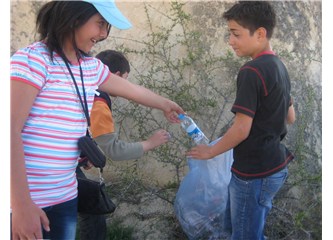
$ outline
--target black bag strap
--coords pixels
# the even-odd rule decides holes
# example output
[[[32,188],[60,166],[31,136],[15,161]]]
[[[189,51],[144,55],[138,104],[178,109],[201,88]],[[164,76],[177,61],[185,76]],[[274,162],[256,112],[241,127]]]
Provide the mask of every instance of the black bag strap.
[[[83,94],[84,104],[83,103],[79,89],[74,76],[72,72],[70,67],[69,66],[68,61],[64,60],[67,68],[70,74],[75,86],[76,91],[78,96],[83,110],[87,121],[88,126],[88,130],[90,126],[90,119],[88,111],[88,107],[87,102],[86,95],[83,78],[83,74],[81,64],[79,63],[80,72],[80,76],[82,85]],[[78,60],[79,62],[79,59]],[[90,135],[90,132],[89,133]]]
[[[96,90],[97,93],[95,94],[95,98],[98,97],[96,98],[101,98],[106,101],[107,104],[110,110],[112,111],[112,102],[110,96],[105,92],[98,90]]]

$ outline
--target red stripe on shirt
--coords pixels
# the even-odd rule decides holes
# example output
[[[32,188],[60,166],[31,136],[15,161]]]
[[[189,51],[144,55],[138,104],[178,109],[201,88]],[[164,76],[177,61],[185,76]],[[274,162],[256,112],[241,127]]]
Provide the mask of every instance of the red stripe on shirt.
[[[241,69],[241,70],[245,69],[249,69],[253,71],[258,75],[262,82],[264,88],[265,96],[269,95],[268,94],[267,88],[265,82],[264,78],[262,76],[258,70],[254,68],[249,66],[246,66]]]
[[[264,176],[270,173],[274,172],[279,169],[280,169],[286,165],[287,165],[290,160],[291,160],[293,156],[291,153],[282,164],[268,171],[260,173],[254,174],[250,174],[241,172],[234,168],[232,168],[232,171],[242,176],[247,177],[259,177]]]

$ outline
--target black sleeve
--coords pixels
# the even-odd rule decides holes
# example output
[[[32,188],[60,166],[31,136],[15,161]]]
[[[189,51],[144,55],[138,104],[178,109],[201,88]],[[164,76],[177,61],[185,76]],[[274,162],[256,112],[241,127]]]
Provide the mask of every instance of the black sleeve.
[[[232,107],[231,111],[234,113],[239,112],[247,115],[253,118],[255,115],[260,99],[260,80],[256,69],[252,68],[244,68],[240,70],[237,79],[237,92],[236,99]]]

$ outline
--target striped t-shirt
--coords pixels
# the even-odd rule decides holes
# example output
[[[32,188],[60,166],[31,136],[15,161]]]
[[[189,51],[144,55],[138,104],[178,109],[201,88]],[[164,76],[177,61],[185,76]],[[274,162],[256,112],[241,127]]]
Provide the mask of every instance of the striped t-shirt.
[[[16,52],[11,59],[11,80],[20,81],[37,88],[39,91],[23,129],[22,134],[28,183],[32,199],[40,207],[50,206],[73,199],[77,196],[77,185],[75,172],[79,152],[77,146],[78,138],[85,135],[87,123],[73,82],[65,63],[56,52],[52,62],[49,53],[44,42],[37,42]],[[95,91],[110,75],[108,68],[98,59],[91,57],[83,57],[80,63],[83,71],[83,77],[89,111],[90,112],[94,98]],[[80,75],[79,65],[70,65],[82,98],[83,93]]]

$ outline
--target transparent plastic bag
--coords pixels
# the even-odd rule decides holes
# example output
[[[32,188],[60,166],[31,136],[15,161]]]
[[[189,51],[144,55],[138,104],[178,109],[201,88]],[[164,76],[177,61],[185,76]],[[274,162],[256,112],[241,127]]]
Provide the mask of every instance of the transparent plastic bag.
[[[216,239],[222,239],[226,237],[222,227],[226,206],[228,194],[228,186],[231,176],[231,166],[233,162],[233,151],[230,150],[209,160],[197,160],[188,158],[189,171],[182,181],[175,198],[174,207],[176,216],[183,230],[190,240],[199,239],[211,240]],[[209,144],[212,145],[214,144],[220,139],[218,139]]]

